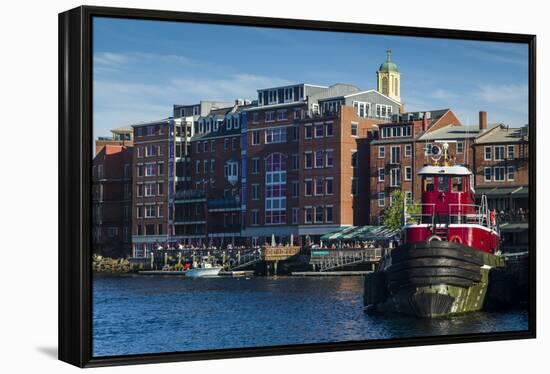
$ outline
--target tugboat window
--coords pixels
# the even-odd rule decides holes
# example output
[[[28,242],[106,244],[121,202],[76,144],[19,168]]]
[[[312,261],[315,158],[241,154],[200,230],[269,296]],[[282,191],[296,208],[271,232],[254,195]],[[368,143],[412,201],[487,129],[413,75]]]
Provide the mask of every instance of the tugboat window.
[[[434,190],[434,178],[432,177],[426,177],[424,181],[424,192],[433,192]]]
[[[438,191],[441,192],[447,192],[448,190],[449,184],[448,177],[444,176],[440,176],[442,177],[438,177]]]
[[[452,178],[452,191],[455,192],[461,192],[463,191],[462,182],[462,177],[456,177]]]

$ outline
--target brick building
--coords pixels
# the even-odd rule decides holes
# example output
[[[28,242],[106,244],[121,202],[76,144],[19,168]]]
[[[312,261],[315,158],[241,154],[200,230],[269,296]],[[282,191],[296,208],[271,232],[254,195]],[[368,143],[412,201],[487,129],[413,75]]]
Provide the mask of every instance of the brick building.
[[[94,253],[115,257],[123,257],[130,254],[131,242],[132,174],[132,148],[124,145],[105,143],[95,147],[99,150],[93,160],[92,173],[92,237]]]
[[[170,228],[169,215],[171,214],[170,195],[174,189],[174,174],[173,143],[174,119],[168,119],[140,124],[133,126],[135,135],[134,140],[133,167],[133,209],[132,240],[134,257],[147,257],[152,249],[168,240]]]
[[[124,146],[128,148],[133,146],[133,131],[132,127],[119,127],[111,130],[111,137],[98,137],[95,142],[95,154],[97,155],[105,145],[115,145]]]
[[[443,109],[424,112],[408,112],[393,116],[393,120],[379,125],[373,130],[372,141],[363,144],[368,150],[370,164],[365,168],[370,176],[369,222],[376,225],[381,224],[382,211],[392,204],[390,200],[392,191],[397,189],[402,190],[409,201],[420,199],[420,181],[415,177],[419,169],[426,163],[431,154],[430,150],[433,143],[429,134],[439,132],[443,129],[451,130],[463,128],[458,118],[450,109]]]

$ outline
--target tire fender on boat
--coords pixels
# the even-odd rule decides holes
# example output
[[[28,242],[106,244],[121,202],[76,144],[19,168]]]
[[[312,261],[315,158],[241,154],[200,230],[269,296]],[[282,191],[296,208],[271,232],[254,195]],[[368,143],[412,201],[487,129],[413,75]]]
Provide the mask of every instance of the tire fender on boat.
[[[431,235],[433,236],[429,237],[428,241],[432,241],[436,240],[438,241],[442,241],[441,237],[440,237],[437,235]]]
[[[456,235],[455,235],[451,237],[449,241],[452,242],[459,243],[457,244],[462,244],[462,240],[460,236]]]

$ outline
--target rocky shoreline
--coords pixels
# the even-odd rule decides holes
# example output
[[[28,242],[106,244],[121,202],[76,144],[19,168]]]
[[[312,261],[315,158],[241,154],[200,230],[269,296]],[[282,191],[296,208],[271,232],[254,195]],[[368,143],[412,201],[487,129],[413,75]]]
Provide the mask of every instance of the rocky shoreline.
[[[92,259],[92,271],[100,273],[127,273],[131,272],[130,262],[126,259],[120,259],[104,257],[100,255],[94,255]]]

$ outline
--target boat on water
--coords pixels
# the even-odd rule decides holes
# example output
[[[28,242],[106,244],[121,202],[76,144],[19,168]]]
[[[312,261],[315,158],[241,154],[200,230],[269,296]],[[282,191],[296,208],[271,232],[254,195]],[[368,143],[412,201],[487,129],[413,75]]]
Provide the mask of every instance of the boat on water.
[[[211,277],[218,276],[223,267],[217,266],[212,262],[210,260],[206,255],[199,263],[194,263],[192,268],[191,268],[185,272],[185,276],[194,278],[199,277]]]
[[[452,165],[448,157],[448,144],[444,143],[440,152],[442,159],[420,169],[418,173],[421,179],[421,202],[415,213],[407,212],[407,203],[405,202],[399,245],[383,257],[376,271],[368,275],[365,280],[364,303],[366,312],[395,312],[430,318],[475,311],[483,308],[491,270],[505,266],[505,261],[499,250],[500,236],[495,213],[488,209],[486,196],[482,197],[480,205],[476,205],[474,198],[473,175],[467,167],[460,165]]]

